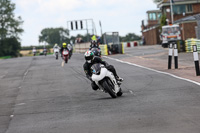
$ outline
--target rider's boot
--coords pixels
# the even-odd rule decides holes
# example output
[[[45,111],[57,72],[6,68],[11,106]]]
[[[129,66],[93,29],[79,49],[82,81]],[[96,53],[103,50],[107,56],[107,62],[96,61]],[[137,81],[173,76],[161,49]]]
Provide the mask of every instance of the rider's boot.
[[[123,78],[122,78],[118,76],[114,77],[116,78],[118,84],[122,84],[120,83],[123,82]]]

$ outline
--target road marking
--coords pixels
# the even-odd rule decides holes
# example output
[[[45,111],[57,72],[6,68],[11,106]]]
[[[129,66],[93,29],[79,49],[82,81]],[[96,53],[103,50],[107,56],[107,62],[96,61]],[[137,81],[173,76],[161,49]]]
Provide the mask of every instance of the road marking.
[[[20,104],[16,104],[15,106],[25,105],[25,103],[18,103]]]
[[[65,62],[63,61],[62,60],[61,66],[64,67]]]
[[[3,79],[5,76],[6,75],[2,75],[0,78]]]
[[[23,80],[24,81],[27,74],[28,74],[29,70],[28,70],[24,73]]]
[[[131,65],[145,69],[159,73],[171,76],[172,77],[186,81],[193,83],[199,86],[200,86],[200,83],[192,80],[180,77],[169,73],[160,71],[146,67],[132,63],[128,62],[113,58],[104,56],[102,56],[108,59],[114,60],[119,62]]]
[[[25,77],[29,71],[30,70],[27,70],[24,75]]]
[[[132,94],[133,94],[133,91],[131,90],[128,91]]]

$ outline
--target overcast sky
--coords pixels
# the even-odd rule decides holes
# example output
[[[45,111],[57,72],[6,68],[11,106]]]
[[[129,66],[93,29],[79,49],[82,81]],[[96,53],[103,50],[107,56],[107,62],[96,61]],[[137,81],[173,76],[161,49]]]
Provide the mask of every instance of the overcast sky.
[[[128,33],[135,33],[141,36],[141,22],[143,19],[147,19],[146,10],[153,10],[157,9],[156,5],[153,2],[153,0],[12,0],[12,2],[16,4],[15,14],[17,18],[17,16],[21,16],[24,22],[23,25],[24,32],[21,37],[22,42],[22,46],[39,45],[38,38],[42,29],[47,28],[55,28],[60,27],[67,28],[67,21],[75,20],[88,19],[93,19],[96,26],[97,35],[101,35],[99,21],[101,21],[102,25],[103,32],[107,32],[118,31],[121,36],[125,36]],[[70,35],[74,35],[79,33],[86,34],[86,31],[72,31]]]

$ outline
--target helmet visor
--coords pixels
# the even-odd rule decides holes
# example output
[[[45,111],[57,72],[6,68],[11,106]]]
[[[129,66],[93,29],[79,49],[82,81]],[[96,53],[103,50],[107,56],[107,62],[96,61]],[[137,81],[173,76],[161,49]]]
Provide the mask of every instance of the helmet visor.
[[[92,60],[93,58],[93,56],[89,56],[84,58],[87,60]]]

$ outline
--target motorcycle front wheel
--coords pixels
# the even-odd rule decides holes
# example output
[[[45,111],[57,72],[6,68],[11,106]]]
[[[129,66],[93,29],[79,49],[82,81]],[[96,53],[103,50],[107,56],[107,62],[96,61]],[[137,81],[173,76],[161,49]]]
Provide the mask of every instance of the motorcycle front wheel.
[[[56,61],[58,58],[58,54],[56,54]]]
[[[65,57],[65,63],[68,63],[68,59],[69,58]]]
[[[106,78],[103,82],[102,84],[103,88],[107,91],[112,98],[116,98],[117,96],[114,89],[114,86],[109,78]]]

